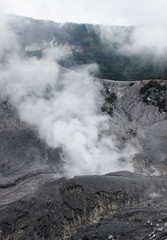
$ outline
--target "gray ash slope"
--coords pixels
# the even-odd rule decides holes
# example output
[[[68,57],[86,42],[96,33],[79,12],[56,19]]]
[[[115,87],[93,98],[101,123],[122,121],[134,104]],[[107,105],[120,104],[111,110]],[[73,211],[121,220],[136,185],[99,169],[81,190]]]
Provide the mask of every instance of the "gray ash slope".
[[[133,141],[137,138],[142,148],[141,150],[134,160],[135,168],[140,172],[147,172],[157,170],[162,174],[166,174],[167,147],[167,80],[149,80],[133,82],[116,82],[112,81],[104,80],[106,101],[103,106],[103,111],[108,114],[112,113],[111,114],[111,132],[116,131],[114,132],[118,138],[124,140],[125,142],[131,138]]]
[[[0,183],[0,187],[4,187],[10,185],[12,185],[19,181],[20,179],[29,177],[29,175],[34,175],[47,172],[57,172],[61,163],[60,162],[60,150],[51,149],[41,140],[39,138],[36,131],[32,129],[23,122],[19,120],[16,109],[10,105],[10,103],[6,100],[1,99],[0,102],[0,165],[0,177],[1,179]]]
[[[102,176],[82,176],[67,180],[58,176],[61,171],[61,154],[59,149],[55,150],[48,148],[45,143],[40,140],[35,130],[19,120],[15,109],[5,100],[1,100],[0,107],[1,129],[0,140],[1,151],[0,162],[0,212],[0,239],[7,239],[112,239],[157,239],[162,240],[167,238],[167,208],[166,193],[167,187],[166,183],[167,137],[166,133],[167,119],[166,104],[167,100],[166,91],[167,84],[166,80],[161,80],[134,82],[119,82],[103,80],[105,101],[102,107],[103,114],[110,114],[111,133],[116,135],[121,147],[129,141],[138,141],[142,150],[133,158],[133,163],[136,173],[124,172],[113,173]],[[138,173],[157,173],[162,176],[145,176]]]

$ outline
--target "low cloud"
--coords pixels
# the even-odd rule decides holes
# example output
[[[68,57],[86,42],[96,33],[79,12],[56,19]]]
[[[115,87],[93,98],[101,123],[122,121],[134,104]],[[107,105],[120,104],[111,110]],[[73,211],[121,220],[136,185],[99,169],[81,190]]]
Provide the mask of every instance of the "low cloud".
[[[151,53],[156,56],[159,57],[163,56],[167,54],[167,27],[161,26],[147,26],[145,27],[136,27],[131,37],[131,44],[125,44],[125,45],[122,50],[126,53],[133,54],[147,54]]]
[[[163,57],[167,55],[167,27],[163,25],[144,25],[146,26],[124,27],[111,27],[101,26],[100,29],[100,35],[101,39],[104,44],[111,45],[115,43],[119,44],[118,50],[117,48],[118,53],[126,55],[135,55],[133,54],[144,56],[151,55],[158,58]]]
[[[10,30],[8,23],[7,25],[8,20],[7,16],[0,13],[0,30],[1,34],[0,39],[0,60],[2,59],[4,60],[8,55],[9,54],[19,53],[19,47],[18,40],[15,34],[11,31]]]

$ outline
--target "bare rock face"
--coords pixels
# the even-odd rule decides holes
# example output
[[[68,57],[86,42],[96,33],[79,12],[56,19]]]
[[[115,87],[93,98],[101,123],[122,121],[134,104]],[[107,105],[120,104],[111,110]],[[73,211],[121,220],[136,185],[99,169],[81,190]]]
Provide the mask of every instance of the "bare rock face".
[[[93,239],[112,239],[111,236],[115,239],[143,239],[153,231],[159,231],[158,229],[163,228],[163,235],[166,229],[165,224],[167,219],[166,206],[167,177],[151,177],[124,172],[118,172],[102,176],[90,176],[76,177],[72,179],[66,180],[62,178],[41,184],[38,190],[19,199],[9,204],[3,204],[3,201],[0,202],[0,235],[1,239]],[[20,189],[15,190],[12,186],[10,191],[15,191],[15,195],[19,193]]]
[[[163,80],[132,82],[119,82],[103,80],[105,101],[102,107],[103,114],[110,114],[111,133],[114,133],[122,146],[129,141],[140,145],[140,150],[133,160],[133,164],[135,168],[135,173],[123,171],[108,174],[101,176],[83,176],[66,179],[61,177],[61,149],[50,149],[38,136],[35,129],[32,129],[18,119],[16,109],[12,107],[8,101],[0,99],[0,144],[1,148],[0,155],[0,240],[35,240],[48,239],[63,240],[67,239],[72,240],[102,240],[106,239],[119,240],[133,239],[138,240],[167,240],[167,178],[166,173],[167,147],[167,133],[166,90],[167,82]],[[150,176],[153,172],[161,176]]]
[[[103,80],[104,85],[106,89],[105,96],[106,96],[106,100],[103,107],[107,107],[106,108],[105,114],[110,114],[109,110],[112,108],[112,115],[110,119],[112,132],[114,131],[118,138],[125,142],[132,139],[132,143],[136,139],[139,143],[141,147],[139,153],[134,160],[134,164],[135,168],[138,172],[143,172],[147,173],[156,172],[160,174],[166,174],[167,147],[167,134],[166,136],[167,128],[167,80],[150,80],[134,82],[115,82],[107,80]],[[109,101],[110,97],[115,93],[115,98],[113,101]]]

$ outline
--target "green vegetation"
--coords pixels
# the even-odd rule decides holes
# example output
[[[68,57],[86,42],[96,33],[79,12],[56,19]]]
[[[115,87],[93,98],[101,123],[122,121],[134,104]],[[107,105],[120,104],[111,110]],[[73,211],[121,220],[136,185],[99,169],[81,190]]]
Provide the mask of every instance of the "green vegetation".
[[[108,103],[113,104],[116,99],[116,94],[115,93],[111,93],[110,95],[109,93],[109,96],[105,98],[105,101],[110,102]]]
[[[113,114],[113,108],[111,106],[108,110],[108,113],[111,117]]]
[[[105,106],[102,106],[101,109],[102,112],[107,112],[108,110],[109,109]]]
[[[166,85],[162,85],[156,81],[149,81],[148,83],[143,86],[140,90],[140,94],[143,95],[143,103],[144,101],[147,105],[151,104],[157,106],[160,112],[163,111],[163,112],[167,112],[167,108],[166,101],[165,97],[167,88]]]
[[[157,101],[157,106],[159,107],[159,111],[162,111],[167,112],[166,105],[166,100],[164,99]]]
[[[104,112],[105,112],[111,116],[113,115],[113,107],[115,100],[116,102],[117,97],[115,93],[110,93],[109,89],[107,87],[106,92],[107,97],[105,98],[105,102],[103,106],[101,107],[101,111]]]
[[[101,109],[102,112],[105,112],[111,116],[113,115],[113,107],[102,106]]]
[[[159,91],[165,91],[167,89],[166,85],[162,85],[160,84],[156,81],[149,81],[148,83],[143,86],[140,90],[140,94],[144,94],[144,93],[148,92],[149,89],[154,88],[158,90]]]
[[[60,24],[48,21],[41,21],[30,19],[26,25],[17,26],[12,22],[14,28],[17,34],[19,33],[24,46],[34,43],[52,42],[56,45],[65,45],[72,50],[72,54],[68,58],[60,60],[59,62],[63,67],[72,68],[78,65],[93,63],[97,63],[99,67],[99,72],[94,76],[104,79],[119,80],[128,81],[148,79],[167,79],[167,56],[157,60],[152,55],[147,53],[126,55],[121,53],[120,49],[125,44],[130,44],[130,37],[134,30],[134,27],[111,27],[111,31],[113,34],[110,41],[106,42],[102,41],[100,33],[101,26],[97,25],[68,23],[64,24]],[[40,51],[33,51],[26,54],[30,56],[35,56],[39,58],[42,56]]]
[[[124,55],[119,52],[119,48],[121,48],[121,44],[115,41],[109,45],[104,43],[100,38],[99,33],[99,26],[88,25],[84,24],[67,24],[67,26],[64,26],[64,33],[66,30],[66,35],[63,35],[63,39],[59,34],[59,38],[58,38],[60,45],[63,41],[70,45],[73,45],[76,49],[74,47],[72,56],[65,60],[59,61],[63,66],[71,68],[77,65],[93,63],[97,63],[99,66],[99,71],[95,76],[103,79],[107,79],[128,81],[148,79],[154,79],[167,78],[167,64],[166,66],[167,57],[161,61],[154,61],[152,55],[141,55],[143,56],[135,55]],[[121,29],[124,27],[118,27],[118,31],[121,39]],[[133,29],[129,30],[127,27],[127,31],[130,36]],[[57,38],[56,33],[54,38]],[[125,41],[129,41],[126,38]]]

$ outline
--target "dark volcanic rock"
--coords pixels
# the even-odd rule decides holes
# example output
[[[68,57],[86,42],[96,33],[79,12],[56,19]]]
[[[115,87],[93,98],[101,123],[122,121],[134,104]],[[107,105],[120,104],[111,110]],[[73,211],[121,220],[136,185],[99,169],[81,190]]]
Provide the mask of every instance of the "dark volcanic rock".
[[[76,239],[145,239],[144,237],[159,228],[164,225],[167,220],[166,201],[167,177],[148,177],[141,175],[137,175],[127,172],[120,172],[102,176],[90,176],[76,177],[72,179],[66,180],[62,178],[41,184],[38,190],[19,199],[9,204],[1,205],[0,224],[0,235],[1,239]],[[20,189],[17,190],[15,194],[19,194]],[[160,222],[157,228],[158,221]]]

